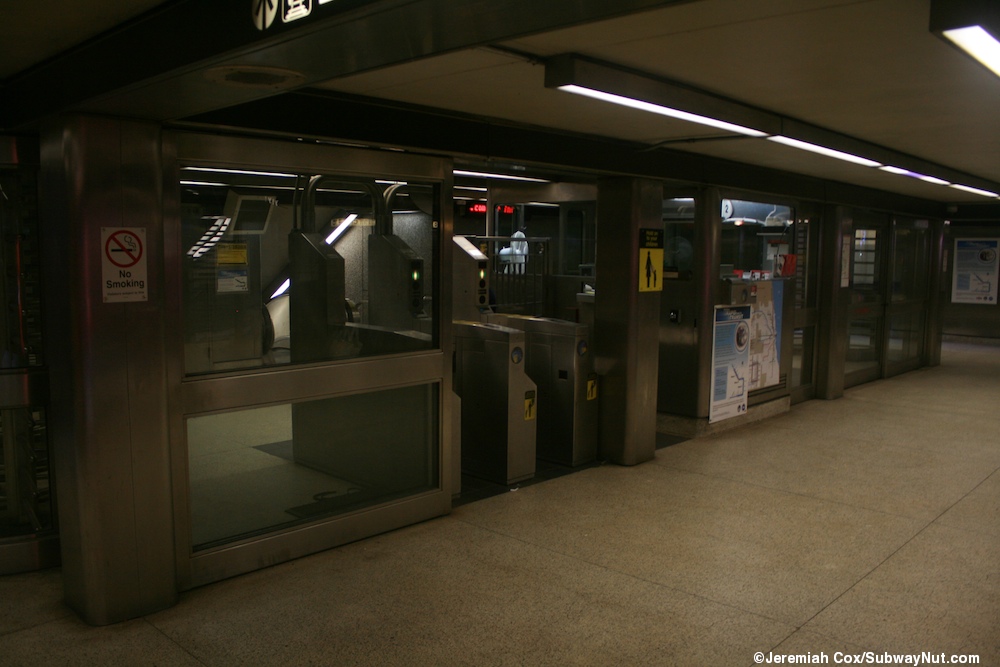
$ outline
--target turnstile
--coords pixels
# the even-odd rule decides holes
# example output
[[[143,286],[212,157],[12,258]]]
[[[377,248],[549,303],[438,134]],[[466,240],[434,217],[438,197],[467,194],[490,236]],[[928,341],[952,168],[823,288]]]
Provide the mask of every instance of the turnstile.
[[[589,328],[584,324],[550,318],[502,314],[490,314],[487,321],[525,331],[526,371],[538,388],[539,404],[537,438],[537,458],[567,466],[577,466],[596,460],[598,440],[598,424],[597,377],[593,369],[593,357],[589,348]]]
[[[454,389],[461,398],[462,472],[500,484],[513,484],[533,477],[535,473],[537,408],[538,404],[536,385],[525,372],[525,335],[522,331],[494,324],[458,321],[454,323],[453,333],[455,342],[456,358]]]

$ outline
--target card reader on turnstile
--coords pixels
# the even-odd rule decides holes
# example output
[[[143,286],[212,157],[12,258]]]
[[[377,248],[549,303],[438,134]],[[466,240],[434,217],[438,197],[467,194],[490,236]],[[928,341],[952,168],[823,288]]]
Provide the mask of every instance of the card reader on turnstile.
[[[465,237],[455,236],[453,240],[457,247],[453,257],[453,319],[475,321],[479,319],[482,313],[490,312],[489,293],[489,259],[481,250]]]

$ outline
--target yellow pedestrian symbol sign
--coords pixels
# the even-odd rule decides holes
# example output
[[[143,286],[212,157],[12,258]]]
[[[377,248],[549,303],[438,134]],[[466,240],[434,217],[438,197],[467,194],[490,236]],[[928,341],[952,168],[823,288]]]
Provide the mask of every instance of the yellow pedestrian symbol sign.
[[[524,421],[530,421],[535,420],[537,411],[536,392],[534,391],[529,391],[525,393],[524,404]]]
[[[664,256],[663,243],[663,231],[656,229],[641,229],[640,233],[638,275],[639,292],[655,292],[662,291],[662,273]]]

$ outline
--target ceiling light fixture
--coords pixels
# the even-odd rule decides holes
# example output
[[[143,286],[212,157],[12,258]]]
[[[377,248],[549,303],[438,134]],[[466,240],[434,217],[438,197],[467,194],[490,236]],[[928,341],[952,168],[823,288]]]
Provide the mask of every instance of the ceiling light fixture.
[[[1000,194],[990,191],[960,184],[951,184],[950,187],[969,193],[992,198],[1000,198]]]
[[[708,126],[726,131],[759,138],[767,136],[765,132],[714,118],[640,100],[577,85],[570,84],[557,87],[560,90],[612,103],[631,108]]]
[[[261,176],[289,178],[296,178],[295,174],[280,172],[276,172],[252,170],[195,166],[188,166],[186,167],[181,167],[181,171],[188,171],[242,175]]]
[[[549,183],[550,181],[544,179],[496,173],[461,170],[454,170],[453,173],[456,176],[460,176],[481,178],[530,182],[543,183]]]
[[[952,184],[948,181],[935,177],[926,175],[902,168],[893,166],[886,165],[878,168],[881,170],[897,175],[905,176],[938,185],[947,186]]]
[[[547,59],[545,69],[545,88],[568,92],[619,105],[703,125],[744,137],[763,138],[778,144],[937,185],[948,186],[959,180],[978,182],[978,178],[873,144],[673,82],[572,54],[564,54]],[[932,0],[932,30],[935,25],[935,13],[942,14],[956,6],[964,7],[973,6],[983,15],[993,16],[991,25],[1000,25],[1000,0]],[[995,196],[990,190],[967,186],[952,186],[971,194]],[[945,28],[960,27],[965,24],[950,22]],[[890,163],[909,165],[913,169],[896,166]],[[926,172],[937,173],[950,179],[930,175]],[[982,186],[993,187],[989,181],[983,181]]]
[[[1000,77],[1000,5],[994,0],[931,0],[930,21],[930,30],[936,34],[962,50]]]
[[[729,133],[759,138],[780,132],[780,120],[778,116],[676,83],[608,65],[572,54],[564,54],[547,60],[545,72],[545,87],[550,88],[717,129]]]
[[[791,147],[811,152],[868,167],[881,167],[881,163],[867,158],[804,141],[781,135],[767,137],[768,140]]]
[[[975,26],[943,31],[943,35],[997,75],[1000,76],[1000,42],[981,26]]]

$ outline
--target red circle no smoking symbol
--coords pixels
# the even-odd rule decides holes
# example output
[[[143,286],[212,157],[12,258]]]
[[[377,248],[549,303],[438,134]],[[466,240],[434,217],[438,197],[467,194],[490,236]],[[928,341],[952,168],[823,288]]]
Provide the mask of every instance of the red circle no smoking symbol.
[[[120,268],[128,268],[137,264],[142,257],[143,249],[140,239],[130,231],[118,231],[111,234],[108,238],[105,245],[105,255],[111,263]]]

